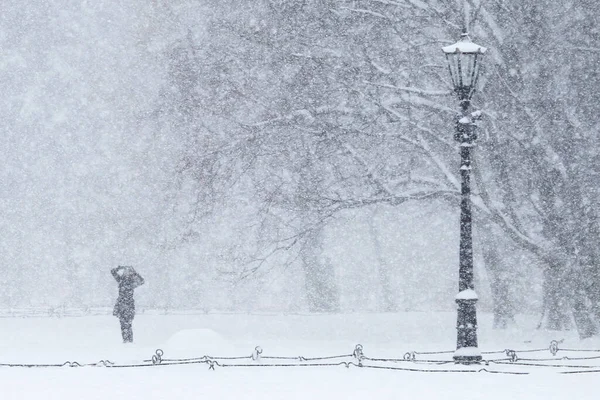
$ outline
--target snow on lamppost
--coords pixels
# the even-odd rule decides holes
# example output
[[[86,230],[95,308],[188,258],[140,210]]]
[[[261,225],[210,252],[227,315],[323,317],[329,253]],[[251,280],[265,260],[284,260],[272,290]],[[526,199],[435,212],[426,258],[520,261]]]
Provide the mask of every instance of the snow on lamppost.
[[[471,99],[476,87],[481,62],[486,49],[472,42],[465,29],[458,42],[442,49],[445,53],[454,90],[459,99],[461,109],[456,121],[456,128],[455,139],[459,142],[461,158],[460,168],[461,184],[460,244],[459,249],[459,292],[456,297],[457,307],[457,347],[454,357],[455,362],[464,364],[477,363],[482,359],[477,340],[477,322],[476,309],[477,295],[474,290],[473,275],[472,219],[471,214],[470,181],[471,161],[471,150],[477,137],[475,130],[475,121],[481,117],[481,111],[470,112]]]

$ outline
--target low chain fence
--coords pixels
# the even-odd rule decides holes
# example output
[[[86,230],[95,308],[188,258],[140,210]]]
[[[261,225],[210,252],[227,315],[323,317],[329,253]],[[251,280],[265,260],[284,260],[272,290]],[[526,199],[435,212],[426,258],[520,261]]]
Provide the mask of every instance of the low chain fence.
[[[560,347],[561,341],[552,340],[548,347],[531,349],[508,349],[482,352],[483,360],[477,363],[465,364],[456,363],[452,358],[455,350],[439,351],[409,351],[396,358],[373,357],[366,355],[362,345],[357,344],[351,353],[316,357],[267,355],[259,345],[250,354],[233,357],[226,357],[206,355],[186,358],[170,358],[162,349],[158,349],[148,358],[135,363],[119,364],[106,359],[91,363],[82,363],[75,361],[68,361],[52,364],[0,363],[0,367],[45,368],[80,368],[89,367],[112,368],[159,368],[176,366],[205,365],[210,370],[221,368],[313,368],[336,367],[431,373],[483,373],[517,375],[528,375],[537,370],[551,370],[561,374],[600,373],[600,349],[572,349]]]

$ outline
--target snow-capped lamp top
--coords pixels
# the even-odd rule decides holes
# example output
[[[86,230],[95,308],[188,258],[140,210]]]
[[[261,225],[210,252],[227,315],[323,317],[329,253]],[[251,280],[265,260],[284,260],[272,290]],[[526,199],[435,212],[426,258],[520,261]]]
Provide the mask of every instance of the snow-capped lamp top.
[[[447,54],[450,53],[468,53],[484,54],[488,49],[472,42],[466,30],[463,30],[460,40],[454,44],[442,48],[443,52]]]
[[[482,58],[487,49],[472,42],[465,28],[460,39],[457,43],[441,48],[446,56],[453,87],[461,102],[462,107],[466,110],[473,94],[476,88]]]

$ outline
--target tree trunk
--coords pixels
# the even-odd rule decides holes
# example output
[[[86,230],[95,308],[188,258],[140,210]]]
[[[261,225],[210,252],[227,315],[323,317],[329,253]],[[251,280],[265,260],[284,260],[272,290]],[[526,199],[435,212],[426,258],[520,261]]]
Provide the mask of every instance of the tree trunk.
[[[585,301],[586,296],[584,291],[578,289],[574,291],[572,303],[571,305],[574,319],[580,338],[583,339],[588,338],[597,334],[598,330],[588,311]]]
[[[583,277],[584,270],[571,271],[571,279],[568,280],[569,288],[569,293],[571,293],[571,309],[573,314],[573,318],[577,328],[579,336],[582,339],[588,338],[597,334],[598,332],[598,328],[593,319],[591,311],[588,307],[586,299],[587,295],[586,290],[586,283]]]
[[[339,311],[339,297],[338,290],[335,278],[335,272],[332,264],[322,260],[322,229],[318,228],[307,233],[301,249],[301,260],[304,270],[306,295],[309,311],[314,312],[334,312]]]
[[[382,292],[382,309],[386,312],[394,312],[398,310],[398,307],[390,275],[389,267],[384,258],[382,253],[381,244],[375,221],[378,209],[376,206],[369,221],[369,230],[375,253],[378,274]]]
[[[590,259],[590,264],[583,269],[582,275],[586,277],[586,282],[581,285],[585,288],[587,296],[591,303],[591,312],[595,318],[596,322],[600,323],[600,267],[597,262],[597,258],[594,254]]]
[[[515,324],[515,310],[510,291],[511,284],[510,275],[506,270],[507,266],[502,261],[497,249],[498,245],[494,237],[492,224],[483,222],[480,236],[483,261],[490,280],[490,285],[493,304],[493,329],[505,329],[511,324]]]
[[[494,315],[493,326],[494,329],[505,329],[510,325],[515,323],[515,317],[514,306],[511,298],[510,287],[510,283],[507,277],[508,274],[499,271],[500,267],[498,262],[499,258],[495,250],[489,253],[484,252],[484,258],[490,278],[490,283],[493,301],[493,317]]]
[[[571,328],[570,327],[570,319],[566,311],[565,296],[565,291],[561,284],[562,274],[559,267],[555,266],[547,268],[544,272],[544,283],[543,287],[544,305],[544,311],[547,316],[546,325],[546,329],[559,331]]]

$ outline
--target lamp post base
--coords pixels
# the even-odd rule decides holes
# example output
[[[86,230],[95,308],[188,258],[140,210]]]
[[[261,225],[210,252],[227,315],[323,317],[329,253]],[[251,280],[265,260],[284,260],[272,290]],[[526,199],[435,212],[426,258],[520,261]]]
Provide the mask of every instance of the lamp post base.
[[[477,332],[476,304],[477,300],[477,295],[473,289],[468,289],[460,292],[456,297],[456,302],[458,306],[457,313],[457,348],[453,356],[455,363],[468,364],[472,364],[479,363],[482,359],[481,353],[478,347]]]
[[[477,347],[462,347],[464,348],[457,349],[453,357],[455,363],[468,365],[469,364],[478,364],[482,361],[482,357],[480,352]]]

